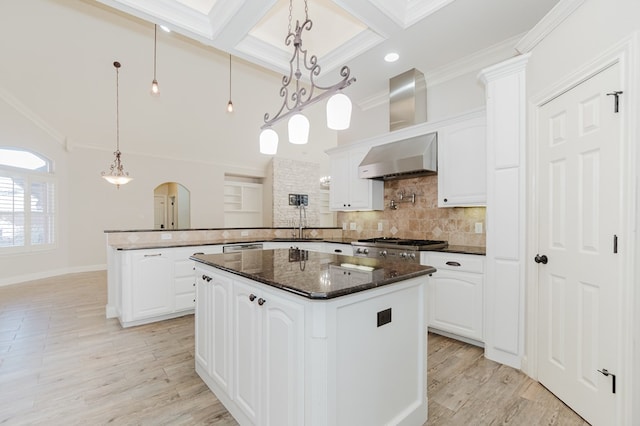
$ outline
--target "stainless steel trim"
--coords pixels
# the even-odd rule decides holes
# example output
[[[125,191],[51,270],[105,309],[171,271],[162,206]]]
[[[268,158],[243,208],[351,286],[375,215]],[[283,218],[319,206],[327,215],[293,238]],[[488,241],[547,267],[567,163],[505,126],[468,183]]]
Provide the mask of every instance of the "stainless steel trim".
[[[250,244],[242,244],[223,246],[223,253],[230,253],[248,250],[262,250],[263,248],[263,244],[261,243],[254,243]]]

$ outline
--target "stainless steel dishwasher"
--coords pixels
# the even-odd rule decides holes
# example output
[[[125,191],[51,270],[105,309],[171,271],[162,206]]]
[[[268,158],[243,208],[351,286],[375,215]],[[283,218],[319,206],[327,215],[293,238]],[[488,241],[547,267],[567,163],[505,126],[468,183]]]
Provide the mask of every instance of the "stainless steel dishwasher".
[[[223,253],[230,253],[248,250],[262,250],[263,248],[263,244],[261,243],[252,243],[248,244],[238,244],[223,246]]]
[[[262,271],[262,255],[261,251],[263,247],[263,243],[250,243],[246,244],[239,244],[223,246],[223,253],[228,254],[225,257],[225,262],[226,266],[241,271],[252,273],[258,273]]]

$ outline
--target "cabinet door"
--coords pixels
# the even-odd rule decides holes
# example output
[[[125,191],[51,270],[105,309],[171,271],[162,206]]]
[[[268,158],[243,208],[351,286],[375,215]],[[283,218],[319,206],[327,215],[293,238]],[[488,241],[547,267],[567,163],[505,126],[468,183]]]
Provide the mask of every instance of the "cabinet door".
[[[174,308],[173,264],[173,260],[167,250],[154,251],[144,251],[132,253],[132,278],[131,287],[133,320],[160,315],[172,313]]]
[[[343,152],[341,153],[332,155],[330,161],[331,182],[330,189],[329,205],[331,210],[344,210],[350,208],[349,203],[349,194],[350,180],[352,176],[350,169],[351,164],[349,160],[349,152]]]
[[[196,362],[206,370],[210,375],[211,365],[212,335],[208,331],[212,325],[212,287],[209,282],[210,274],[200,268],[196,268],[195,274],[196,286],[195,321],[195,354]]]
[[[359,165],[368,151],[368,149],[360,149],[351,151],[350,152],[348,168],[349,177],[348,177],[350,186],[349,191],[349,204],[351,209],[371,209],[371,190],[372,180],[359,178],[358,173],[358,169]]]
[[[304,310],[302,306],[271,293],[264,292],[262,296],[264,303],[258,307],[261,312],[262,324],[262,351],[261,370],[263,377],[262,394],[264,411],[261,415],[261,423],[267,425],[289,425],[293,426],[304,424]]]
[[[232,281],[228,278],[214,273],[212,277],[209,301],[212,314],[209,325],[211,343],[210,364],[209,373],[221,388],[228,394],[230,390],[232,341],[231,340],[231,327],[230,323],[231,317],[230,311],[232,292]]]
[[[486,205],[486,124],[484,118],[476,118],[445,127],[438,132],[438,207],[467,206]]]
[[[260,350],[261,346],[260,311],[257,303],[258,297],[254,288],[239,281],[233,281],[233,305],[232,309],[233,315],[232,325],[233,329],[233,380],[234,384],[232,388],[233,398],[240,408],[253,424],[257,424],[259,419],[260,399],[262,395],[260,391]]]
[[[450,271],[446,270],[439,270],[429,278],[428,293],[428,302],[429,306],[428,315],[428,326],[434,328],[479,341],[483,340],[482,299],[483,276],[480,274]]]

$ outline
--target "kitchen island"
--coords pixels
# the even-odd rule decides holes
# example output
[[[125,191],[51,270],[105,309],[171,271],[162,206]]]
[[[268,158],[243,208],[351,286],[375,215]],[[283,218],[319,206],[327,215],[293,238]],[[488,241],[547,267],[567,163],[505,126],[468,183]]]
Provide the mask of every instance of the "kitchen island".
[[[196,371],[224,405],[241,425],[372,425],[395,424],[422,425],[427,419],[426,368],[426,292],[427,274],[435,272],[435,268],[402,262],[389,262],[293,249],[243,251],[241,258],[227,254],[195,255],[190,258],[196,261]]]

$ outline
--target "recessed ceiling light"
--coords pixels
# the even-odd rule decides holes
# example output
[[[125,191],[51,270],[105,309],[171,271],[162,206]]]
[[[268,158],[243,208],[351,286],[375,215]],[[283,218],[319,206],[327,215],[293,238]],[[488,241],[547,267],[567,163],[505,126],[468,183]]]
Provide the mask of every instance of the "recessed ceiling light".
[[[395,52],[392,52],[385,55],[384,60],[387,62],[394,62],[398,60],[399,58],[399,54]]]
[[[165,25],[159,25],[160,28],[164,31],[168,33],[171,32],[170,28]]]

